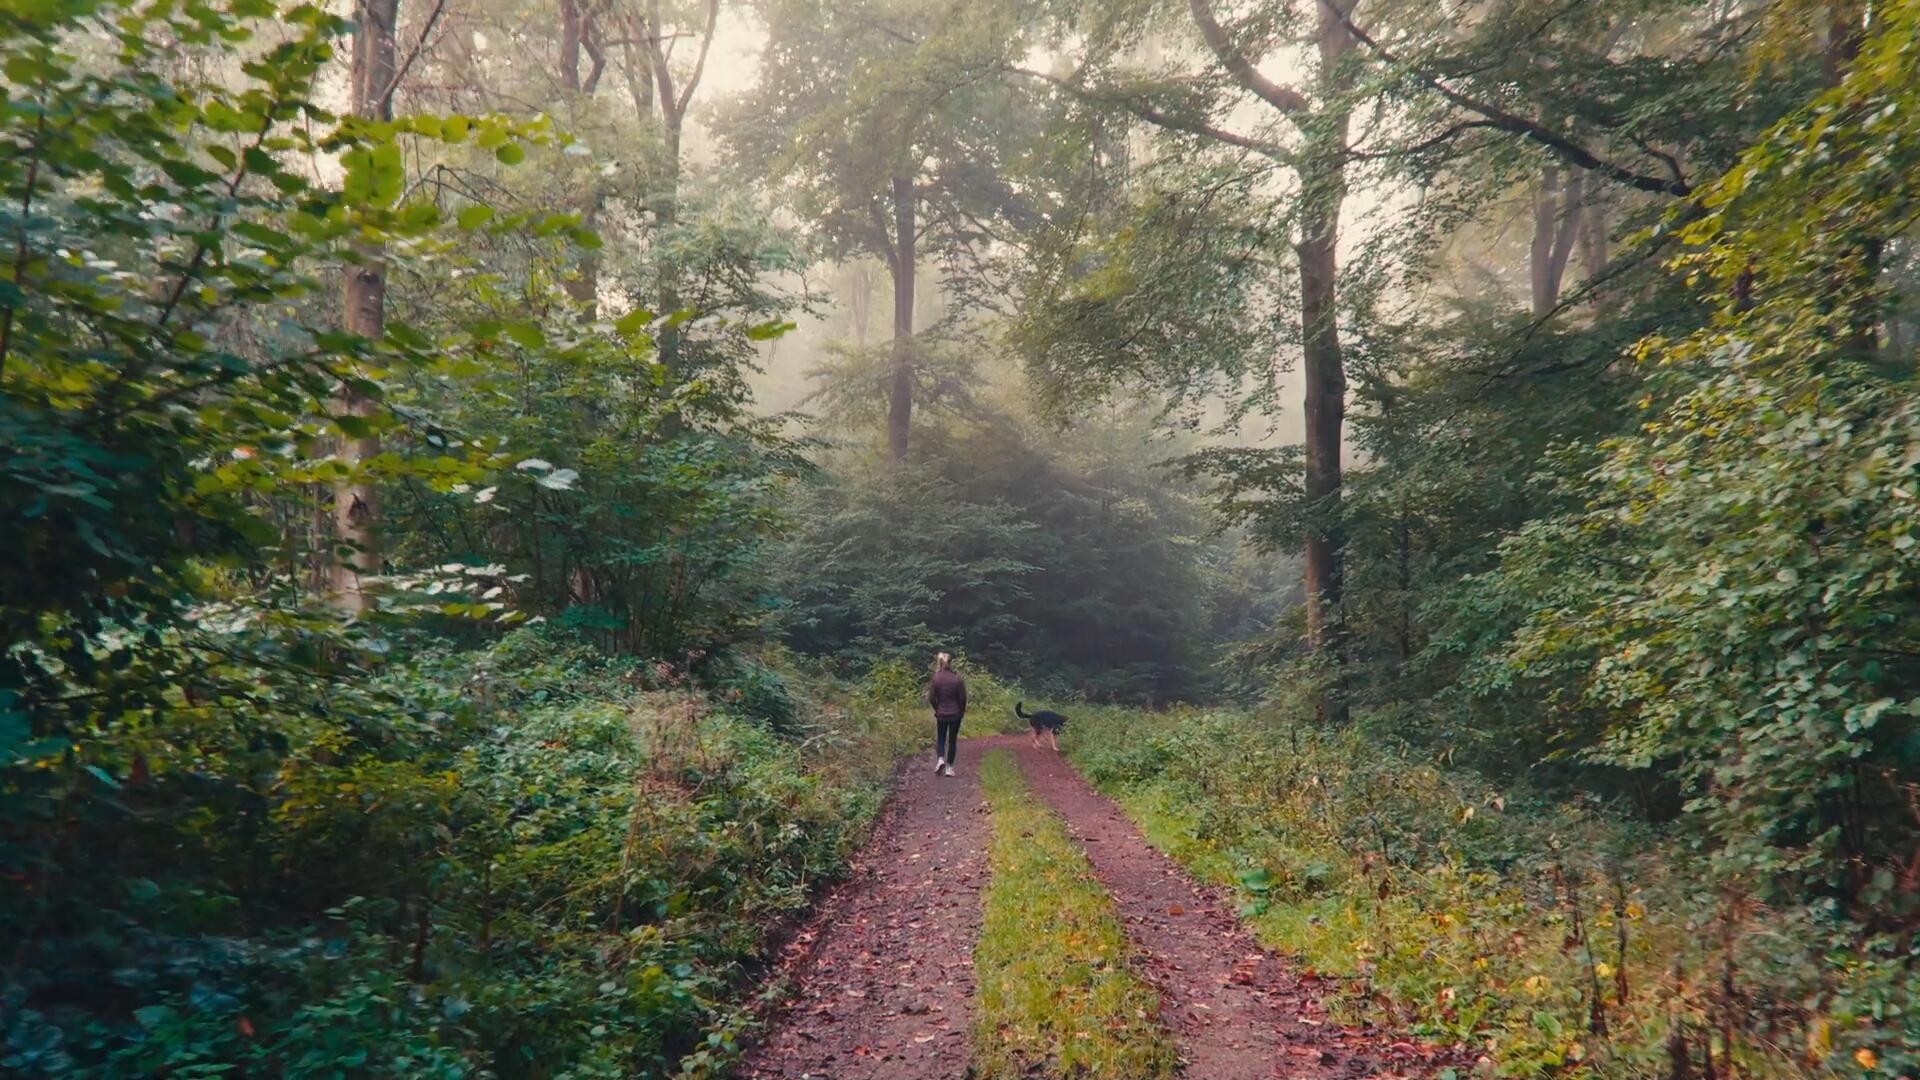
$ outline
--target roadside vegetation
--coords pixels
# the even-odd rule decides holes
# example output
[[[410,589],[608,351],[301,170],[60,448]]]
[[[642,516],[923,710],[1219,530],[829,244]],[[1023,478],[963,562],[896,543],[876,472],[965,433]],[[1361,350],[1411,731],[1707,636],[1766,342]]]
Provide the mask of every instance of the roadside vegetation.
[[[1833,1060],[1843,1074],[1913,1054],[1906,1017],[1917,992],[1900,938],[1870,938],[1863,947],[1802,913],[1734,899],[1699,869],[1700,851],[1669,829],[1656,829],[1589,801],[1571,800],[1521,784],[1495,785],[1373,732],[1322,730],[1280,711],[1077,709],[1066,748],[1098,788],[1117,798],[1149,839],[1200,877],[1238,896],[1246,920],[1266,944],[1337,985],[1341,1013],[1475,1048],[1502,1075],[1544,1077],[1581,1067],[1607,1075],[1667,1074],[1679,1044],[1705,1047],[1722,1075],[1801,1076]]]
[[[195,1063],[290,1076],[544,1076],[543,1061],[568,1061],[568,1076],[709,1075],[730,1056],[769,933],[807,907],[820,884],[839,875],[879,806],[901,731],[858,697],[794,700],[773,671],[710,687],[639,664],[609,660],[563,633],[523,629],[480,651],[420,656],[322,718],[285,748],[210,745],[188,766],[158,756],[96,796],[110,811],[64,823],[66,843],[86,843],[88,856],[15,892],[11,972],[33,995],[11,1000],[4,1060],[11,1076],[190,1076]],[[233,814],[215,818],[185,802],[180,786],[228,790]],[[105,988],[139,1003],[125,1019],[87,1007]]]
[[[975,1073],[984,1080],[1014,1080],[1035,1075],[1160,1080],[1175,1075],[1177,1063],[1172,1041],[1159,1022],[1159,996],[1133,971],[1127,939],[1108,895],[1057,814],[1039,802],[1010,754],[993,750],[981,762],[981,779],[992,808],[991,879],[985,892],[982,937],[974,953],[977,990]]]

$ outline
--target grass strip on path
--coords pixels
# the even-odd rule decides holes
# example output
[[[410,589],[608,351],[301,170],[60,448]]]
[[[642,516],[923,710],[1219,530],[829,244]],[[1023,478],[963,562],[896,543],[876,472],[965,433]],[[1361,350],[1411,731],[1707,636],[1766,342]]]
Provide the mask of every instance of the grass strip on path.
[[[992,808],[991,878],[985,894],[982,934],[975,955],[978,1001],[976,1032],[977,1074],[982,1080],[1028,1077],[1035,1065],[1058,1077],[1103,1077],[1154,1080],[1175,1075],[1178,1060],[1172,1041],[1158,1022],[1159,996],[1130,969],[1126,935],[1086,858],[1057,815],[1039,803],[1010,754],[996,750],[983,759],[981,777]]]

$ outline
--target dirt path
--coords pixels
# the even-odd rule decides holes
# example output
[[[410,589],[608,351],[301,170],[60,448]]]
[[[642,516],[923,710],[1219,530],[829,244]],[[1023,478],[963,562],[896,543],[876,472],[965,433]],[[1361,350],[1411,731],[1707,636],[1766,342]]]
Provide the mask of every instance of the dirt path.
[[[1112,895],[1134,947],[1163,1000],[1162,1018],[1174,1035],[1185,1063],[1184,1075],[1195,1080],[1267,1080],[1274,1077],[1335,1078],[1397,1074],[1414,1076],[1431,1075],[1444,1064],[1430,1051],[1372,1030],[1343,1027],[1328,1020],[1322,1003],[1326,990],[1296,975],[1284,961],[1261,948],[1239,924],[1230,903],[1192,881],[1177,864],[1149,844],[1114,802],[1098,794],[1064,758],[1050,750],[1033,750],[1020,739],[1017,754],[1035,791],[1058,811],[1084,847],[1095,872]]]
[[[961,1080],[967,1073],[973,988],[972,952],[981,923],[980,891],[987,877],[988,813],[978,780],[979,740],[963,740],[960,776],[933,777],[930,763],[916,759],[904,766],[894,797],[848,884],[826,901],[819,914],[790,947],[786,965],[797,984],[796,998],[738,1072],[741,1077],[825,1080]]]
[[[789,948],[786,968],[798,987],[793,1000],[737,1074],[752,1080],[963,1080],[967,1077],[974,983],[972,954],[981,924],[980,893],[988,874],[989,819],[976,774],[982,754],[993,749],[1013,749],[1035,792],[1061,814],[1115,903],[1133,947],[1163,1000],[1162,1017],[1181,1051],[1186,1080],[1338,1080],[1389,1075],[1428,1077],[1452,1062],[1429,1049],[1371,1029],[1335,1025],[1324,1013],[1325,986],[1295,975],[1284,961],[1261,948],[1239,925],[1230,903],[1194,883],[1173,861],[1151,846],[1115,804],[1099,794],[1058,754],[1030,749],[1024,736],[964,739],[961,776],[938,779],[917,759],[905,770],[874,841],[844,886]]]

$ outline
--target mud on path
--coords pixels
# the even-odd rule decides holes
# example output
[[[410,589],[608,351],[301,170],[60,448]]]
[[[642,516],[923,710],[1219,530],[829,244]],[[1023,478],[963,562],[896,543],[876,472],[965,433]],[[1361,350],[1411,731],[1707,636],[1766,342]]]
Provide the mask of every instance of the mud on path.
[[[972,953],[981,925],[980,892],[987,878],[988,811],[977,777],[981,739],[962,741],[959,776],[935,777],[930,762],[915,757],[902,766],[890,804],[846,885],[827,898],[818,914],[790,945],[784,965],[797,991],[766,1037],[748,1055],[736,1075],[755,1080],[960,1080],[967,1075],[971,1036]]]
[[[1240,926],[1231,902],[1194,883],[1175,862],[1150,845],[1114,802],[1097,793],[1064,758],[1049,749],[1036,751],[1021,739],[1016,753],[1035,792],[1061,814],[1112,897],[1146,976],[1162,996],[1162,1020],[1172,1032],[1184,1062],[1183,1075],[1194,1080],[1267,1080],[1276,1076],[1324,1079],[1383,1075],[1429,1076],[1451,1062],[1432,1050],[1372,1029],[1341,1026],[1328,1019],[1323,1003],[1327,989],[1294,973],[1286,961],[1266,951]]]
[[[850,877],[791,944],[783,967],[796,986],[793,998],[735,1074],[751,1080],[961,1080],[969,1076],[974,979],[973,949],[981,927],[981,891],[988,878],[989,815],[977,777],[981,756],[994,749],[1013,750],[1035,793],[1060,814],[1113,899],[1144,974],[1162,996],[1162,1017],[1182,1055],[1185,1080],[1346,1080],[1386,1076],[1429,1077],[1461,1059],[1374,1029],[1336,1024],[1325,1015],[1326,985],[1296,975],[1286,961],[1261,948],[1239,924],[1230,901],[1194,883],[1177,864],[1149,844],[1115,803],[1094,791],[1065,758],[1050,750],[1033,750],[1023,735],[964,738],[958,777],[936,777],[918,756],[903,767],[885,815]]]

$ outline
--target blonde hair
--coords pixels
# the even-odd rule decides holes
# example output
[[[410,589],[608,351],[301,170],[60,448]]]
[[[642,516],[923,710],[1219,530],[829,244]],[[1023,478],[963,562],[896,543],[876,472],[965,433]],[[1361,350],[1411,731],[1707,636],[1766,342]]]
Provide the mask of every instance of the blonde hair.
[[[941,652],[936,655],[934,667],[935,671],[952,670],[953,664],[953,660],[951,654],[945,652]]]

